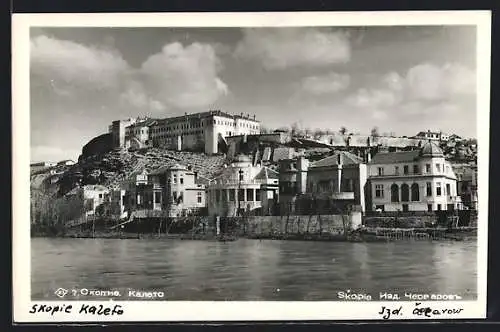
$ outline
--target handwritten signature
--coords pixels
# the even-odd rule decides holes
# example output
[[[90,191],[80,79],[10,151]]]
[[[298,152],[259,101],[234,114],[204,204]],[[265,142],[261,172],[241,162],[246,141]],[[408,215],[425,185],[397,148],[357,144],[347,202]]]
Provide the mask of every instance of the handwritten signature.
[[[412,311],[412,316],[423,317],[427,317],[431,318],[443,315],[455,315],[460,314],[463,310],[463,308],[448,308],[440,309],[432,308],[428,306],[421,306],[422,303],[416,302],[415,307]],[[396,316],[403,316],[403,307],[401,306],[398,308],[389,308],[385,306],[382,306],[381,311],[377,313],[382,316],[382,319],[387,320]]]

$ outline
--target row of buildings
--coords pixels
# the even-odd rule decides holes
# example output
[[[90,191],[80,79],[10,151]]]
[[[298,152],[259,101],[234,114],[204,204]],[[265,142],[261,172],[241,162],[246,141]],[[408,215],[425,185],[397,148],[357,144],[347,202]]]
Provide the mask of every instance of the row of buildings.
[[[139,117],[113,121],[109,128],[109,132],[112,137],[112,144],[113,148],[123,147],[127,148],[162,147],[169,149],[202,151],[208,154],[220,153],[220,146],[225,143],[225,138],[232,136],[260,134],[260,122],[248,114],[233,115],[219,110],[210,111],[160,119],[143,118]]]
[[[238,155],[212,179],[200,177],[190,166],[176,165],[161,168],[149,173],[145,171],[134,174],[115,191],[102,186],[86,186],[73,192],[86,200],[87,216],[97,213],[99,206],[110,206],[102,210],[121,218],[128,218],[138,211],[145,211],[152,216],[218,215],[223,216],[284,214],[308,214],[312,213],[333,214],[350,209],[361,211],[427,211],[477,209],[477,174],[467,179],[458,178],[451,165],[445,158],[441,149],[433,141],[429,141],[417,150],[398,152],[379,152],[373,157],[361,158],[347,151],[338,151],[329,157],[313,162],[303,157],[281,160],[277,171],[252,160],[246,155]]]

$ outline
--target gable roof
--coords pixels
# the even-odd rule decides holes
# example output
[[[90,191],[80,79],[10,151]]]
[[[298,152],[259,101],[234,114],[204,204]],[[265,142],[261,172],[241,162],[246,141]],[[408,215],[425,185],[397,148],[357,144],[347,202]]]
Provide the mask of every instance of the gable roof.
[[[314,162],[310,166],[311,168],[335,166],[338,165],[339,154],[343,165],[354,165],[358,164],[363,163],[363,160],[359,157],[349,152],[343,151],[339,151],[333,155]]]
[[[384,153],[380,152],[375,155],[371,160],[370,164],[389,164],[405,162],[410,162],[414,161],[418,159],[420,155],[420,150],[411,150],[413,151],[394,152],[390,152]]]
[[[279,173],[267,167],[263,167],[260,171],[255,177],[254,179],[258,180],[263,179],[263,180],[270,179],[278,179],[279,177]]]

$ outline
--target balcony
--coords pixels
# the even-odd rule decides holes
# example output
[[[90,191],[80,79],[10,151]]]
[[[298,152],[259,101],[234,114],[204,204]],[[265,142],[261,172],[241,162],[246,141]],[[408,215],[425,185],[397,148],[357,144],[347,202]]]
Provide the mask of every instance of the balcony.
[[[354,192],[340,192],[336,193],[332,193],[331,195],[331,198],[335,200],[354,200],[355,197]]]
[[[354,192],[349,192],[345,191],[347,192],[328,192],[310,193],[306,193],[305,195],[312,199],[316,198],[318,199],[322,199],[343,200],[354,200],[355,196]]]

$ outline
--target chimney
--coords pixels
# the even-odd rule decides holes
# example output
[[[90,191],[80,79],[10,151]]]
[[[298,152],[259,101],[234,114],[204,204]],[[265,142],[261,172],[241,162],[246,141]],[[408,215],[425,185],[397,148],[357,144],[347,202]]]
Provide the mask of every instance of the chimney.
[[[367,163],[369,163],[371,162],[371,152],[369,149],[367,153],[367,159],[366,157]]]
[[[196,183],[198,179],[198,172],[195,171],[194,174],[194,182]]]
[[[253,118],[254,121],[256,119],[256,115],[254,113]]]
[[[240,116],[243,117],[243,112],[242,113],[241,111]]]

